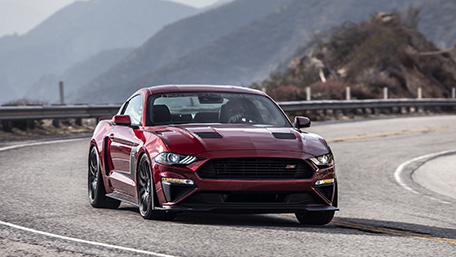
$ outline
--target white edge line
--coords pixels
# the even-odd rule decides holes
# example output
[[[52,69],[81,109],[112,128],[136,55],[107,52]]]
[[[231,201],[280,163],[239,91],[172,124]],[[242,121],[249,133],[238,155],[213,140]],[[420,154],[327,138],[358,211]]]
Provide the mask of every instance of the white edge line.
[[[159,257],[175,257],[175,256],[163,254],[142,250],[131,248],[114,245],[85,240],[71,237],[63,236],[47,232],[37,230],[21,226],[6,222],[0,220],[0,224],[10,227],[28,232],[46,236],[49,237],[55,238],[81,243],[108,248],[137,253],[156,256]],[[54,141],[37,142],[26,144],[15,145],[6,147],[0,148],[0,152],[19,148],[40,145],[69,142],[81,140],[83,139],[79,138],[77,139],[53,140]]]
[[[161,257],[174,257],[174,256],[147,251],[130,248],[102,243],[91,241],[75,238],[64,236],[59,235],[41,231],[21,226],[2,221],[0,219],[0,224],[24,231],[42,235],[49,237],[51,237],[70,241],[98,246],[120,250],[150,255]]]
[[[408,190],[415,194],[420,194],[420,193],[411,188],[404,183],[401,178],[401,174],[404,170],[406,167],[415,162],[422,161],[427,159],[430,160],[443,155],[454,153],[456,152],[456,149],[452,149],[454,150],[449,150],[431,154],[420,156],[405,162],[398,166],[394,173],[394,177],[396,181],[399,185],[407,190]],[[449,203],[429,196],[427,197],[440,202]]]
[[[26,147],[41,145],[53,144],[58,143],[72,142],[73,141],[86,140],[82,138],[77,138],[75,139],[70,139],[56,140],[50,141],[36,142],[24,144],[14,145],[0,148],[0,152],[5,151],[21,148]]]
[[[398,167],[394,173],[394,177],[396,181],[399,185],[407,190],[408,190],[415,194],[419,194],[419,193],[406,185],[402,180],[400,176],[401,176],[401,174],[405,168],[406,167],[412,163],[421,158],[419,157],[405,162],[403,163],[399,166]]]

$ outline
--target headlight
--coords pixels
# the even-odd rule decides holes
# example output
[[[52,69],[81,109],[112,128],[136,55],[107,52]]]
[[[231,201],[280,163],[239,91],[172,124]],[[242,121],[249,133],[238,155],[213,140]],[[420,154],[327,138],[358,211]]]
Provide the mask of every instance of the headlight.
[[[311,158],[310,159],[313,163],[319,167],[326,167],[333,166],[334,164],[334,159],[331,153],[327,153],[329,154],[322,155],[317,157]]]
[[[163,152],[159,154],[154,158],[156,162],[161,164],[168,165],[187,165],[197,160],[197,158],[193,156],[184,155],[173,153],[167,152]]]

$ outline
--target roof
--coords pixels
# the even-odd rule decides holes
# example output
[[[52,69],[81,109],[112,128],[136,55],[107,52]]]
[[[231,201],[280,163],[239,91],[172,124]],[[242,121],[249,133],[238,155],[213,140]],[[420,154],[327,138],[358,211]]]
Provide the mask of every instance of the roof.
[[[221,92],[242,93],[264,95],[264,93],[258,90],[253,89],[239,86],[225,85],[200,85],[194,84],[196,85],[160,85],[146,88],[149,94],[167,93],[174,92]]]

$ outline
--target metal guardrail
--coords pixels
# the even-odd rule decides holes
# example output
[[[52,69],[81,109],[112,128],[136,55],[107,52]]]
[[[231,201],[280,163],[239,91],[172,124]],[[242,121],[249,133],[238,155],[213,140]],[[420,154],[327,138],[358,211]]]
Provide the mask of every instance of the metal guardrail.
[[[437,98],[435,99],[380,99],[358,100],[324,100],[281,102],[279,104],[285,112],[290,112],[328,110],[343,110],[370,109],[412,108],[448,108],[452,110],[456,110],[456,99],[451,99]],[[12,107],[0,107],[0,120],[6,121],[23,120],[48,119],[81,118],[98,118],[102,116],[110,116],[115,114],[121,105],[64,105],[62,106],[34,106]]]
[[[109,116],[113,115],[117,112],[121,105],[63,105],[61,106],[26,106],[14,107],[8,106],[4,107],[0,107],[0,120],[23,120],[46,119],[53,119],[76,118],[97,118],[103,116]]]
[[[356,100],[336,100],[306,101],[284,102],[278,102],[284,111],[289,112],[303,111],[332,110],[340,110],[373,109],[409,108],[456,108],[456,99],[438,98],[429,98],[427,99],[378,99]]]

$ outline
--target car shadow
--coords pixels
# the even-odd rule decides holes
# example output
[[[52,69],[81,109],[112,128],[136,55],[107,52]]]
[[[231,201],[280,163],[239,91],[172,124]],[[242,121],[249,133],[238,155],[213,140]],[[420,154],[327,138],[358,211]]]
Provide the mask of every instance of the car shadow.
[[[337,217],[337,214],[331,223],[323,226],[317,225],[301,225],[292,214],[236,214],[218,213],[196,212],[184,212],[178,214],[176,218],[172,221],[164,221],[176,224],[200,225],[217,226],[246,227],[256,227],[264,229],[279,230],[284,231],[328,233],[372,235],[387,234],[391,236],[401,236],[431,238],[456,239],[456,229],[446,228],[394,221],[369,219],[342,217]],[[130,207],[123,207],[122,210],[135,212],[139,214],[138,208]]]

